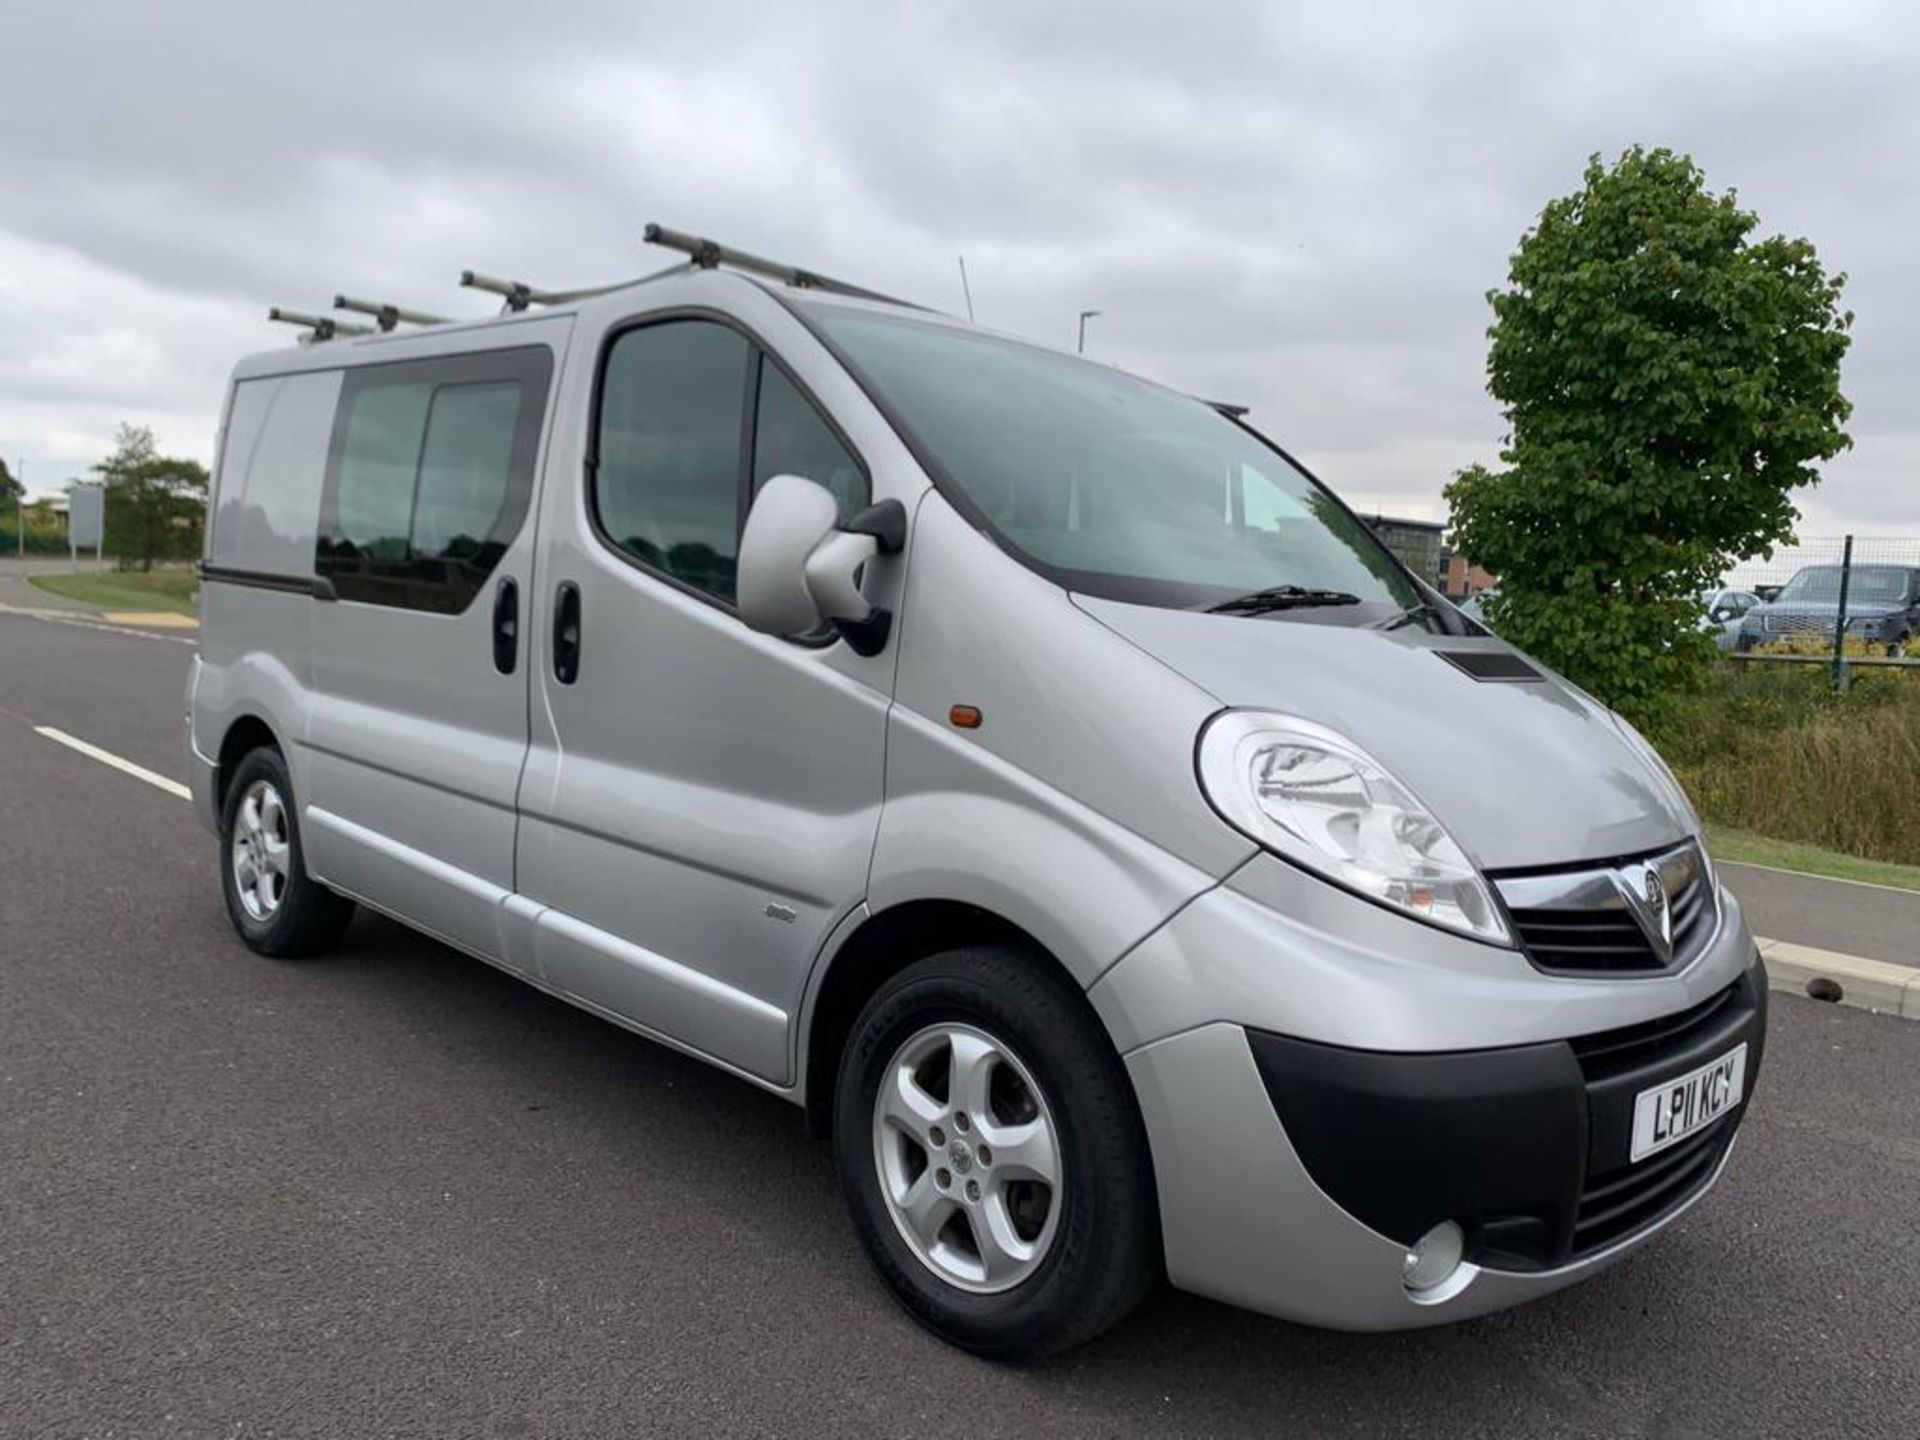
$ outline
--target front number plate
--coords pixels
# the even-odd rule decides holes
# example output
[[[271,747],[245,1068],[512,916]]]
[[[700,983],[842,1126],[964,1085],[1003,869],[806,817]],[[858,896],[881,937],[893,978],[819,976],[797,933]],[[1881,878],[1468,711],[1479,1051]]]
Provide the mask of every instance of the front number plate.
[[[1706,1126],[1740,1102],[1743,1095],[1748,1045],[1744,1042],[1730,1052],[1704,1066],[1640,1093],[1635,1100],[1630,1159],[1634,1163],[1662,1150]]]

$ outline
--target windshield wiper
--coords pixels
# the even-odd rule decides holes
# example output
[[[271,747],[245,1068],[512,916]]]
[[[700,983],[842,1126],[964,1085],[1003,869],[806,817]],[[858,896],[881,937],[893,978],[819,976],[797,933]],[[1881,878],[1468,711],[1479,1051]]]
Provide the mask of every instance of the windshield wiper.
[[[1447,617],[1440,607],[1428,601],[1421,600],[1368,627],[1389,632],[1421,618],[1430,619],[1438,623],[1440,633],[1451,633]]]
[[[1208,613],[1228,613],[1251,614],[1298,608],[1360,604],[1362,598],[1347,592],[1286,584],[1253,591],[1207,607]]]

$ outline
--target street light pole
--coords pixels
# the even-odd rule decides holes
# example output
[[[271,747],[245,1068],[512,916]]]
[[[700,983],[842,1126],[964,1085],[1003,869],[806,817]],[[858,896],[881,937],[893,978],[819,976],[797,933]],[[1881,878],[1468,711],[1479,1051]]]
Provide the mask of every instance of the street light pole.
[[[1102,312],[1096,309],[1079,311],[1078,343],[1077,353],[1084,354],[1085,346],[1086,322],[1091,318],[1099,316]]]

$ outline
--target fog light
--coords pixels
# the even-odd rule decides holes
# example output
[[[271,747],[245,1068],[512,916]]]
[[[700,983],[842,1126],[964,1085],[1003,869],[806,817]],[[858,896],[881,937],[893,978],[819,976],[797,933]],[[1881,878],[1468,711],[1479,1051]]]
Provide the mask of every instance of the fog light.
[[[1410,1293],[1430,1290],[1446,1281],[1460,1265],[1464,1252],[1464,1233],[1459,1225],[1451,1221],[1443,1221],[1424,1234],[1407,1253],[1403,1265],[1403,1281]]]

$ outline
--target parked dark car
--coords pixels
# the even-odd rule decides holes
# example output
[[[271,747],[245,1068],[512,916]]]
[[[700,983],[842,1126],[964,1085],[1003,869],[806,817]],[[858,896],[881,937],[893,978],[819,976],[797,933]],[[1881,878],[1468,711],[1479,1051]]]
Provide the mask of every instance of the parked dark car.
[[[1920,631],[1920,566],[1872,564],[1853,566],[1847,586],[1846,625],[1848,633],[1886,647],[1890,653],[1901,653]],[[1802,567],[1786,584],[1773,601],[1750,608],[1742,619],[1735,649],[1744,652],[1761,645],[1800,636],[1833,639],[1840,598],[1842,567],[1837,564]]]

